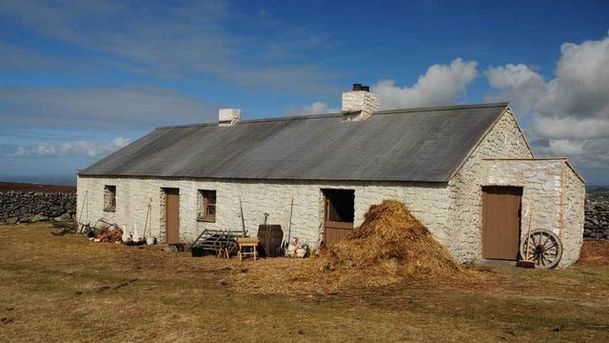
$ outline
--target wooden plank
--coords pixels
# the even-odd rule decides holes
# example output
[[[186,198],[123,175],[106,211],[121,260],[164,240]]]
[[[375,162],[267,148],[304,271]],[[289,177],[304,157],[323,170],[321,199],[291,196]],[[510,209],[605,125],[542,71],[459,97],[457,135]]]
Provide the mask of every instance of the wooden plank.
[[[351,222],[343,222],[326,220],[324,223],[324,226],[327,227],[338,229],[346,229],[350,230],[354,228],[354,224]]]
[[[336,228],[326,227],[324,237],[325,235],[325,242],[326,246],[331,246],[345,239],[352,231],[353,230],[347,229],[342,229]]]

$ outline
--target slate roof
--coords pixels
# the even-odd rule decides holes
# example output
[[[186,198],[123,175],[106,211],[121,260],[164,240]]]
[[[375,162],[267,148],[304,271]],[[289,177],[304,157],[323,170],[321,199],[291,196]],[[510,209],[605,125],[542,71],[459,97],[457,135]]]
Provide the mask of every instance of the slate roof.
[[[341,114],[289,117],[242,121],[231,127],[220,127],[216,123],[158,128],[136,141],[81,171],[79,176],[121,176],[144,177],[301,180],[447,182],[477,144],[507,108],[507,103],[394,110],[377,112],[370,119],[360,122],[343,122]]]

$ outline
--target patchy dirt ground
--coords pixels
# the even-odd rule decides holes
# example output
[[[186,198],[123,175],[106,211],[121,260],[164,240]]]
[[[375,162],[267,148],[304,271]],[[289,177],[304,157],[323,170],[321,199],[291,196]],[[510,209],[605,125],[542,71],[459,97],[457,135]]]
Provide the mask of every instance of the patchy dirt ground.
[[[609,266],[609,241],[585,241],[580,254],[580,258],[577,264],[584,265],[590,265]]]
[[[260,273],[276,273],[278,281],[287,268],[297,268],[302,261],[278,259],[257,261],[219,260],[212,257],[194,258],[185,253],[175,254],[161,252],[159,247],[136,248],[113,244],[89,242],[78,236],[54,237],[46,226],[0,226],[0,341],[21,342],[42,341],[46,342],[85,341],[119,342],[128,341],[156,342],[235,341],[374,341],[486,341],[528,342],[533,341],[609,341],[609,266],[598,263],[551,271],[518,269],[510,267],[491,267],[486,272],[493,276],[469,286],[445,284],[434,285],[406,283],[383,288],[345,290],[341,293],[286,296],[245,294],[235,287]]]

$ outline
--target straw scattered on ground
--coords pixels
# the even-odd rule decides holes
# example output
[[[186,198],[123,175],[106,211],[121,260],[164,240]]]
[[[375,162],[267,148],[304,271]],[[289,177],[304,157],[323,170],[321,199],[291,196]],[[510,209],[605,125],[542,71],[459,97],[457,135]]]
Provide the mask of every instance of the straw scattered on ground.
[[[385,200],[382,204],[371,206],[362,225],[354,230],[346,239],[325,251],[318,257],[290,264],[288,268],[280,268],[281,262],[266,261],[251,266],[252,273],[241,273],[233,274],[235,289],[246,292],[276,294],[331,293],[353,288],[372,287],[381,287],[406,282],[469,282],[478,278],[481,273],[464,268],[455,261],[445,247],[440,244],[420,221],[414,217],[402,202]]]

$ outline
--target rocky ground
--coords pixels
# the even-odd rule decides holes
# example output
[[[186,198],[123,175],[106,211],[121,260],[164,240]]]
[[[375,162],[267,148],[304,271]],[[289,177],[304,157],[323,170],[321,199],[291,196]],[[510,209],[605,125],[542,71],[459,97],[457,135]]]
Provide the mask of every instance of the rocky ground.
[[[609,240],[609,191],[597,191],[588,193],[585,210],[585,217],[584,238],[592,240]]]

